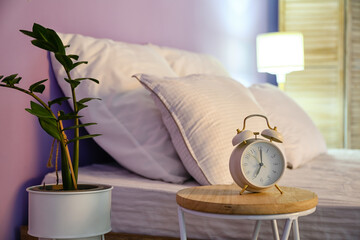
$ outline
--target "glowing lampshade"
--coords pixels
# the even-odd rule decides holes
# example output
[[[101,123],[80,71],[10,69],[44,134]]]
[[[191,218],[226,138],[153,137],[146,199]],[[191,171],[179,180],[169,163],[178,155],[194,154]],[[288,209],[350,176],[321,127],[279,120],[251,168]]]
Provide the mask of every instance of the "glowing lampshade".
[[[298,32],[276,32],[274,33],[267,33],[258,35],[256,40],[257,48],[257,67],[259,72],[265,72],[277,75],[277,82],[280,84],[285,82],[285,75],[293,71],[300,71],[304,69],[304,54],[303,35]]]

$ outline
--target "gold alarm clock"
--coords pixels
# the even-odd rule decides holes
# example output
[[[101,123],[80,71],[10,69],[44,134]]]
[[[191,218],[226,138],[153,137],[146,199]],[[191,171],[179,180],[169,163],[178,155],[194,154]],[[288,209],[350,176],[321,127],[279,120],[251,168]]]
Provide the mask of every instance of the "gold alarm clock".
[[[283,136],[277,131],[276,127],[271,127],[267,118],[263,115],[257,114],[247,116],[244,121],[242,130],[237,129],[237,133],[231,142],[235,148],[230,157],[229,167],[231,175],[236,184],[242,188],[240,195],[246,190],[252,192],[262,192],[274,186],[283,194],[282,190],[276,184],[282,176],[286,167],[285,157],[281,151],[273,142],[283,143]],[[260,135],[268,140],[258,138],[259,133],[250,131],[245,129],[246,120],[253,117],[261,117],[265,119],[268,127],[269,128],[262,131]]]

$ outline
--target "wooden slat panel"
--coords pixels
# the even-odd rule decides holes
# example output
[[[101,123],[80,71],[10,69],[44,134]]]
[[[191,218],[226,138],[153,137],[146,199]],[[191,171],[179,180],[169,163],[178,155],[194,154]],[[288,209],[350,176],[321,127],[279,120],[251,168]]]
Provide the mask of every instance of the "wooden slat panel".
[[[342,83],[339,83],[338,69],[334,68],[325,69],[321,68],[317,68],[311,69],[311,68],[304,71],[295,72],[288,74],[285,87],[285,92],[295,100],[309,115],[313,120],[326,140],[328,147],[343,147],[343,110],[342,101],[339,101],[338,96],[342,94],[338,92],[340,91]]]
[[[347,3],[347,32],[346,37],[347,41],[346,62],[347,62],[346,73],[346,79],[347,113],[348,118],[347,121],[347,147],[352,148],[360,148],[360,2],[355,0],[349,0]]]
[[[286,0],[279,6],[284,8],[284,10],[279,12],[284,15],[281,19],[285,20],[280,25],[280,29],[283,31],[301,31],[304,35],[305,59],[305,65],[337,66],[341,57],[342,59],[342,51],[339,52],[339,48],[342,43],[339,39],[339,35],[341,35],[343,22],[341,19],[343,14],[340,10],[340,7],[343,1],[335,0],[324,1],[318,0],[311,1],[297,0],[292,1]]]
[[[280,0],[279,5],[279,25],[280,31],[301,31],[304,35],[305,70],[288,74],[285,86],[285,92],[289,94],[311,117],[323,135],[329,148],[339,148],[344,146],[344,56],[344,0]]]

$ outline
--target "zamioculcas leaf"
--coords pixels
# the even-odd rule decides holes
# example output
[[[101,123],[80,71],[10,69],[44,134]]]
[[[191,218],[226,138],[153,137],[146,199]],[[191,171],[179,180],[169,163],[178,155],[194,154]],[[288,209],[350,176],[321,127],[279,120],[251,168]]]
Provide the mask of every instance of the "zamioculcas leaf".
[[[78,102],[83,103],[93,100],[102,100],[99,98],[91,98],[87,97],[89,98],[84,98],[78,101]]]
[[[78,112],[83,109],[89,106],[87,105],[86,105],[80,102],[78,102],[76,103],[77,107],[77,110]]]
[[[55,119],[45,118],[39,118],[39,121],[42,128],[51,136],[60,141],[60,135],[58,127],[57,122]]]
[[[25,109],[25,110],[34,115],[40,118],[50,118],[55,119],[55,117],[46,109],[42,106],[32,101],[31,102],[31,109]]]
[[[73,67],[73,64],[71,58],[70,58],[64,54],[59,53],[55,53],[55,56],[56,58],[65,69],[66,71],[70,71]]]
[[[37,92],[42,93],[44,91],[45,87],[45,85],[41,84],[48,80],[49,79],[44,79],[44,80],[37,82],[33,84],[29,87],[29,91],[32,92]]]
[[[73,126],[66,128],[62,129],[65,130],[69,130],[77,128],[79,128],[92,125],[96,125],[98,123],[84,123],[86,124],[81,124]]]
[[[26,35],[34,38],[39,38],[40,36],[33,32],[25,30],[21,30],[19,31]]]
[[[88,106],[83,103],[85,103],[92,100],[96,99],[97,100],[102,100],[99,98],[85,98],[81,99],[81,100],[77,102],[78,111],[80,111],[82,109],[87,107]]]
[[[66,114],[65,113],[61,111],[61,113],[58,117],[58,120],[68,120],[73,119],[80,118],[83,116],[78,116],[74,113],[70,113]]]
[[[70,84],[71,86],[71,88],[75,89],[80,83],[81,82],[76,79],[74,80],[70,80],[66,78],[64,80]]]
[[[94,82],[98,84],[99,84],[99,80],[98,80],[94,78],[75,78],[77,79],[73,79],[79,81],[85,80],[89,80]]]
[[[79,56],[77,55],[70,54],[72,55],[67,55],[68,57],[74,59],[74,60],[78,60]]]
[[[39,40],[35,39],[36,40],[32,40],[31,42],[33,45],[43,49],[49,51],[53,52],[57,50],[56,49],[55,46],[43,40]]]
[[[98,84],[99,84],[99,80],[98,80],[94,78],[87,78],[87,79],[92,81]]]
[[[32,92],[34,92],[43,93],[43,92],[45,89],[45,85],[41,85],[37,86],[36,88],[34,88]]]
[[[62,54],[65,54],[65,48],[61,40],[55,31],[51,29],[46,29],[47,31],[48,37],[50,42],[51,42],[55,43],[56,47],[56,51],[54,51]]]
[[[6,77],[1,81],[7,84],[6,85],[10,86],[14,86],[14,85],[19,83],[21,79],[21,77],[17,77],[18,74],[14,74],[10,75]]]
[[[86,64],[89,62],[85,61],[80,61],[75,63],[74,63],[72,67],[72,69],[76,67],[81,64]]]
[[[46,28],[40,25],[41,24],[34,23],[33,26],[32,31],[33,29],[33,32],[37,34],[38,37],[35,38],[41,39],[40,38],[44,40],[48,40],[46,36],[47,35],[46,32]]]
[[[77,138],[74,138],[68,141],[68,143],[75,142],[73,141],[79,140],[92,138],[102,135],[100,134],[93,134],[91,135],[87,135],[81,136]]]
[[[48,102],[49,107],[54,104],[58,104],[61,105],[62,103],[63,102],[71,98],[69,97],[60,97],[58,98],[57,98],[53,100]]]

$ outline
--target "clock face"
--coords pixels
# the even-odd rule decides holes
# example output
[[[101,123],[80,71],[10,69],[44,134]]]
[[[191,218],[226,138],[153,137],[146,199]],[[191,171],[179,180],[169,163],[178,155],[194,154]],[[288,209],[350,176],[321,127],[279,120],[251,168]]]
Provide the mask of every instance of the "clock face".
[[[274,184],[278,180],[279,180],[283,173],[285,168],[285,163],[283,155],[279,149],[275,145],[270,143],[267,141],[263,141],[259,140],[251,143],[244,151],[242,155],[241,167],[243,174],[247,180],[249,182],[256,186],[265,187]]]

